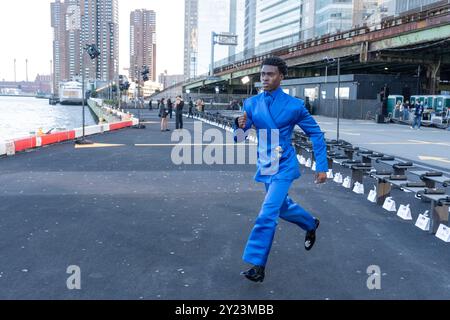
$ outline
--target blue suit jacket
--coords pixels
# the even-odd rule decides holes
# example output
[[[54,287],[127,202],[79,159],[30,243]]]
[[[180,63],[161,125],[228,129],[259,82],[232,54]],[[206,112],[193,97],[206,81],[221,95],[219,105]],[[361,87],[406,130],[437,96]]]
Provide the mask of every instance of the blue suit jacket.
[[[303,100],[292,97],[278,88],[275,93],[275,99],[269,108],[266,104],[263,93],[246,100],[244,110],[247,114],[247,122],[244,131],[246,131],[254,125],[257,130],[258,144],[258,154],[257,171],[254,180],[265,183],[269,183],[273,180],[294,180],[300,177],[299,165],[291,139],[295,125],[299,125],[302,130],[309,136],[312,142],[316,161],[316,172],[328,172],[328,167],[326,145],[323,133],[317,123],[305,108]],[[277,147],[282,150],[282,152],[277,151]],[[235,139],[236,135],[237,126],[235,127]]]

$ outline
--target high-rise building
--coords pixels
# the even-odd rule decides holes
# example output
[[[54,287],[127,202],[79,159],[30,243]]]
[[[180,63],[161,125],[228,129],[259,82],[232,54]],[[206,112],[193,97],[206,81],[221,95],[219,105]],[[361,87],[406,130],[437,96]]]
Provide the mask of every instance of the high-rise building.
[[[315,35],[315,4],[317,0],[303,0],[302,21],[302,33],[301,40],[305,40],[313,38]]]
[[[421,8],[434,3],[441,2],[441,0],[395,0],[395,13],[398,14],[411,10]]]
[[[353,24],[353,0],[316,0],[315,25],[315,36],[320,36],[326,34],[335,33],[341,30],[347,30],[352,28]]]
[[[297,42],[300,40],[302,25],[302,12],[303,8],[302,1],[294,0],[286,0],[281,2],[278,0],[267,0],[265,1],[258,1],[257,5],[256,18],[255,46],[257,47],[265,45],[273,46],[274,41],[282,42],[287,40]]]
[[[156,13],[152,10],[147,10],[144,9],[131,12],[130,17],[130,78],[134,81],[139,80],[144,66],[148,67],[149,72],[148,76],[150,81],[156,81]]]
[[[245,9],[244,44],[244,54],[252,54],[255,46],[256,19],[257,0],[245,0]]]
[[[81,75],[82,69],[82,60],[85,60],[85,73],[86,79],[95,79],[107,81],[115,79],[118,73],[119,65],[119,49],[118,0],[64,0],[66,1],[56,0],[51,6],[51,25],[54,31],[53,52],[54,88],[58,87],[59,82],[71,80]],[[95,61],[88,58],[82,48],[89,44],[95,44],[102,53]]]
[[[381,6],[382,0],[354,0],[353,9],[353,26],[360,26],[374,19],[376,20],[379,16]]]
[[[198,4],[199,0],[185,0],[185,9],[184,32],[185,32],[184,39],[184,74],[186,79],[191,78],[195,78],[197,75],[197,64],[198,42]]]
[[[241,52],[244,47],[244,18],[245,0],[231,0],[227,1],[219,0],[185,0],[185,41],[184,64],[184,73],[186,78],[193,78],[201,74],[207,73],[210,67],[211,53],[211,42],[212,32],[219,33],[230,33],[238,35],[238,47],[231,47],[216,45],[215,50],[215,61],[234,55],[237,52]]]
[[[51,25],[53,28],[54,41],[53,39],[53,59],[54,63],[53,68],[53,88],[57,88],[59,82],[71,80],[74,77],[80,75],[81,71],[81,27],[80,0],[66,0],[64,3],[58,0],[51,4]]]
[[[263,1],[257,0],[246,0],[245,7],[245,46],[244,50],[245,54],[259,53],[290,44],[295,43],[312,36],[314,31],[314,22],[315,0],[286,0],[282,1],[276,0],[267,0]]]
[[[95,44],[102,54],[97,58],[93,60],[86,58],[86,64],[87,68],[85,76],[91,79],[97,79],[107,81],[116,79],[119,69],[119,35],[118,0],[80,0],[82,23],[82,45]]]

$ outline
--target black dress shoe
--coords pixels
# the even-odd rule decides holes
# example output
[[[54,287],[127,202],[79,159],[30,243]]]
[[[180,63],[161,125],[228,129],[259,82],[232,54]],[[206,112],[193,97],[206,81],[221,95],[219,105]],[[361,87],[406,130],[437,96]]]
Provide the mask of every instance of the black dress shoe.
[[[253,266],[252,268],[246,271],[240,273],[243,275],[248,279],[254,282],[263,282],[265,275],[265,271],[264,273],[265,267],[261,266]]]
[[[305,248],[307,251],[311,250],[315,242],[316,238],[316,231],[319,226],[320,222],[319,219],[315,218],[315,229],[307,232],[305,238],[305,245],[304,243]]]

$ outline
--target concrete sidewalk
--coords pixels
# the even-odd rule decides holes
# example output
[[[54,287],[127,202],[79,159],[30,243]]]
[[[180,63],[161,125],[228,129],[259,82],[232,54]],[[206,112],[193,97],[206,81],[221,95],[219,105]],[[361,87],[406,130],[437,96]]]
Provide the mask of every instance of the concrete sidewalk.
[[[92,137],[95,142],[103,144],[93,148],[76,149],[73,143],[66,143],[36,150],[0,160],[0,299],[323,299],[450,299],[450,252],[448,244],[402,220],[390,213],[332,182],[319,186],[314,185],[312,172],[302,169],[303,177],[294,183],[291,193],[292,198],[321,219],[317,243],[310,253],[303,248],[304,232],[293,225],[280,221],[267,268],[266,280],[261,284],[253,284],[238,274],[247,267],[241,260],[242,252],[264,197],[264,187],[253,182],[255,167],[251,165],[174,165],[171,160],[171,133],[160,133],[156,110],[148,114],[146,130],[126,129]],[[366,269],[373,264],[381,268],[381,290],[368,290]],[[81,290],[67,290],[67,268],[72,265],[81,267]],[[429,206],[406,194],[393,192],[399,203],[411,202],[414,219]],[[192,130],[194,120],[185,119],[185,128]]]

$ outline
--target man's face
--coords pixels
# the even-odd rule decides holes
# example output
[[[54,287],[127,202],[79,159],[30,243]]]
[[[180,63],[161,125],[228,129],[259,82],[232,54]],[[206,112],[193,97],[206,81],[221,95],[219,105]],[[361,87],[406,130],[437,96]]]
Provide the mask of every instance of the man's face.
[[[278,67],[269,65],[263,65],[261,71],[261,80],[263,87],[264,91],[272,91],[276,89],[280,86],[281,82],[284,78],[284,77],[279,71]]]

